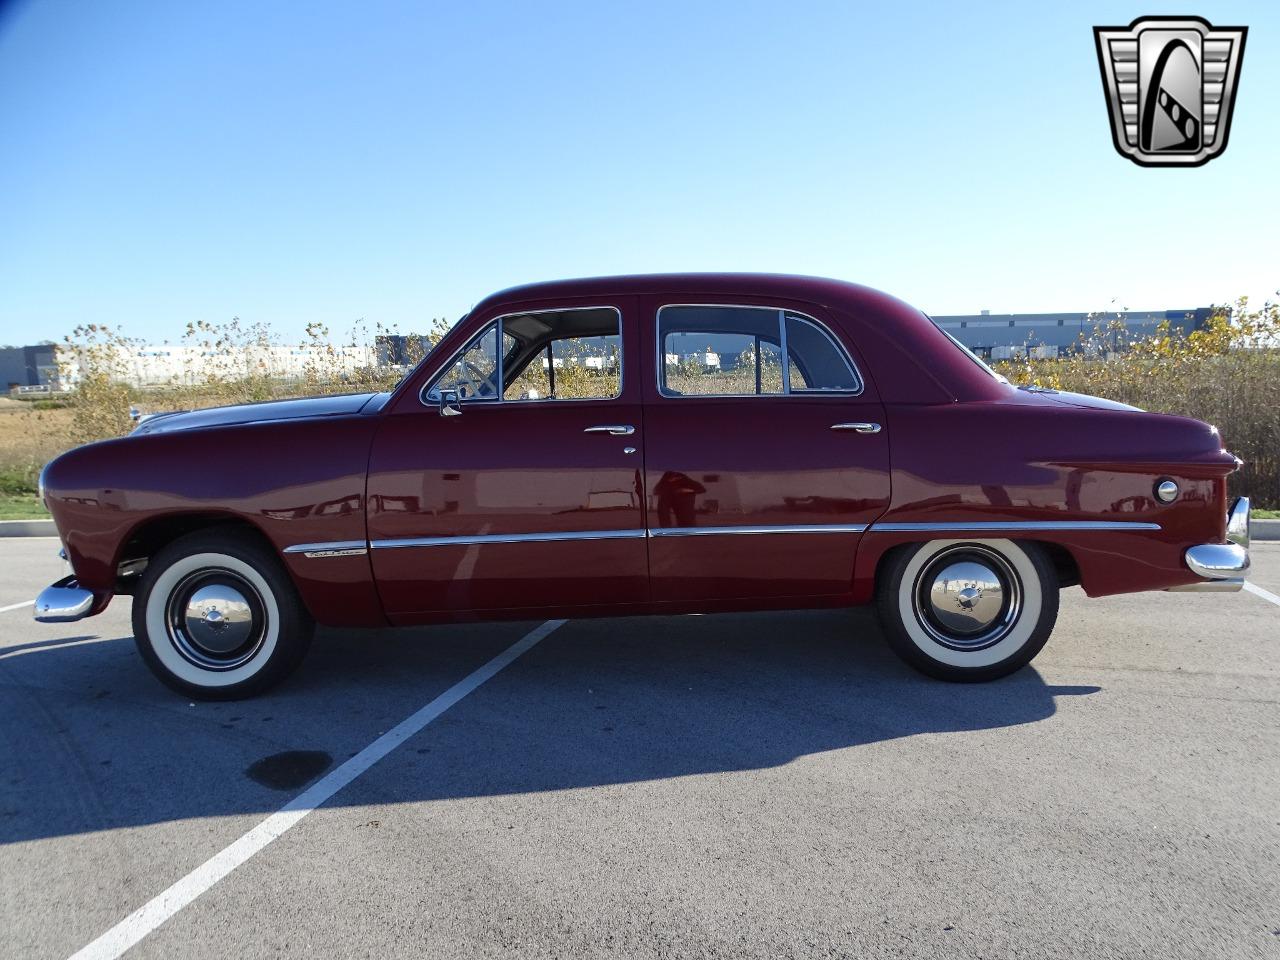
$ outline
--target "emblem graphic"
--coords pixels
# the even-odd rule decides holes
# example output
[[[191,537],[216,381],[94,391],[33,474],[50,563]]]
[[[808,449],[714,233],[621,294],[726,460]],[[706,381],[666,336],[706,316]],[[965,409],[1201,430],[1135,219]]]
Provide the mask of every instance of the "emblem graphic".
[[[1094,27],[1094,32],[1115,147],[1120,154],[1143,166],[1199,166],[1220,154],[1226,148],[1247,27],[1215,27],[1199,17],[1143,17],[1124,27]]]

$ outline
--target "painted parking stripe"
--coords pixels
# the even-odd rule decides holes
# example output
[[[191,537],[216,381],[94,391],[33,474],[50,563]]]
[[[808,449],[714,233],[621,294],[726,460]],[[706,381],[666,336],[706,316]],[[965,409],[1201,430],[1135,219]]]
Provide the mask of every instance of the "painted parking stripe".
[[[394,750],[566,622],[562,620],[548,620],[417,711],[228,846],[72,956],[71,960],[114,960],[280,836]]]
[[[1243,586],[1245,590],[1280,607],[1280,597],[1273,593],[1250,582],[1246,581]]]
[[[0,613],[8,612],[34,605],[34,600],[27,600],[21,602],[8,605],[0,608]]]

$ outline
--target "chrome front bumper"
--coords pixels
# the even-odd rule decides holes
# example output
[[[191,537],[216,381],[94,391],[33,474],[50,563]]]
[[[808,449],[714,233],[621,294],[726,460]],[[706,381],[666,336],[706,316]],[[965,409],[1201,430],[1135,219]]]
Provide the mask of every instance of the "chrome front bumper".
[[[1244,574],[1250,566],[1248,550],[1250,538],[1250,500],[1243,496],[1236,500],[1228,514],[1227,543],[1203,544],[1191,547],[1185,553],[1185,563],[1190,570],[1204,579],[1200,582],[1169,588],[1179,592],[1232,592],[1240,590],[1244,584]]]
[[[82,619],[88,615],[94,604],[94,593],[81,587],[73,575],[62,578],[40,592],[34,603],[34,619],[39,622],[51,623],[72,622]]]

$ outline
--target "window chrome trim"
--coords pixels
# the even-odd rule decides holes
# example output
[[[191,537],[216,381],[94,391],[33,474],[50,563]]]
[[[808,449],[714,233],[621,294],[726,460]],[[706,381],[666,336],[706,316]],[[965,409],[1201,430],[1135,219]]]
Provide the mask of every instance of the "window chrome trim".
[[[782,394],[786,396],[791,394],[790,373],[791,366],[787,340],[786,310],[779,309],[778,313],[780,357],[782,369]],[[761,363],[757,357],[757,366]]]
[[[1157,531],[1162,529],[1159,523],[1132,521],[978,521],[974,522],[878,522],[871,525],[868,532],[977,531],[1109,531],[1142,530]]]
[[[618,530],[552,532],[449,536],[439,537],[416,537],[372,540],[369,545],[374,549],[395,549],[399,548],[485,544],[593,540],[645,538],[645,529],[624,529]]]
[[[462,401],[466,403],[478,402],[511,404],[518,403],[530,403],[537,404],[569,402],[607,402],[621,399],[625,389],[625,346],[622,310],[611,303],[591,306],[552,308],[522,311],[514,311],[494,317],[485,323],[481,330],[431,373],[420,390],[418,395],[421,405],[434,409],[438,404],[426,399],[426,393],[445,372],[484,334],[491,325],[497,325],[499,393],[497,397]],[[501,395],[506,386],[503,382],[505,356],[502,345],[502,321],[508,318],[553,313],[560,313],[610,310],[616,315],[619,344],[618,391],[613,397],[522,400],[507,400]]]
[[[284,548],[283,553],[288,554],[301,554],[308,558],[320,558],[363,555],[367,552],[367,545],[365,541],[339,541],[335,542],[305,543],[297,544]]]
[[[675,537],[713,535],[743,535],[861,533],[867,529],[866,524],[814,524],[808,525],[736,526],[651,528],[648,533],[652,537]]]
[[[855,397],[864,393],[866,381],[850,353],[824,322],[800,311],[787,308],[754,304],[700,303],[662,303],[655,312],[656,367],[655,372],[656,385],[659,395],[665,398],[680,400],[736,399],[743,398],[774,398],[792,396],[814,396]],[[718,309],[739,309],[777,312],[779,316],[779,337],[783,363],[783,393],[757,394],[672,394],[665,389],[665,347],[661,334],[661,312],[669,308],[691,308],[702,307]],[[857,390],[834,390],[804,389],[794,392],[790,392],[789,359],[786,353],[785,319],[788,314],[810,323],[826,336],[848,364],[858,383]]]

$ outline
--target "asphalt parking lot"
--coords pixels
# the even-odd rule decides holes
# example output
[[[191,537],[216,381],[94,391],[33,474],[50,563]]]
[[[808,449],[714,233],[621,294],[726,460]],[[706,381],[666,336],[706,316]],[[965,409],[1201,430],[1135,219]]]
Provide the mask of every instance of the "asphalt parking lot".
[[[917,677],[886,650],[870,610],[566,622],[268,842],[254,828],[306,789],[537,628],[538,622],[365,633],[322,631],[299,675],[267,697],[233,704],[190,703],[159,685],[135,655],[125,600],[100,617],[70,625],[34,625],[27,606],[0,612],[0,717],[5,784],[0,805],[0,955],[65,959],[90,944],[114,956],[101,937],[173,884],[198,897],[133,925],[131,957],[746,957],[1278,957],[1280,949],[1280,606],[1260,594],[1153,594],[1093,600],[1066,590],[1056,634],[1032,668],[992,685],[952,686]],[[0,540],[0,608],[22,603],[62,572],[54,540]],[[1280,543],[1254,543],[1253,583],[1280,595]],[[209,860],[248,833],[260,843],[232,869],[210,875]]]

